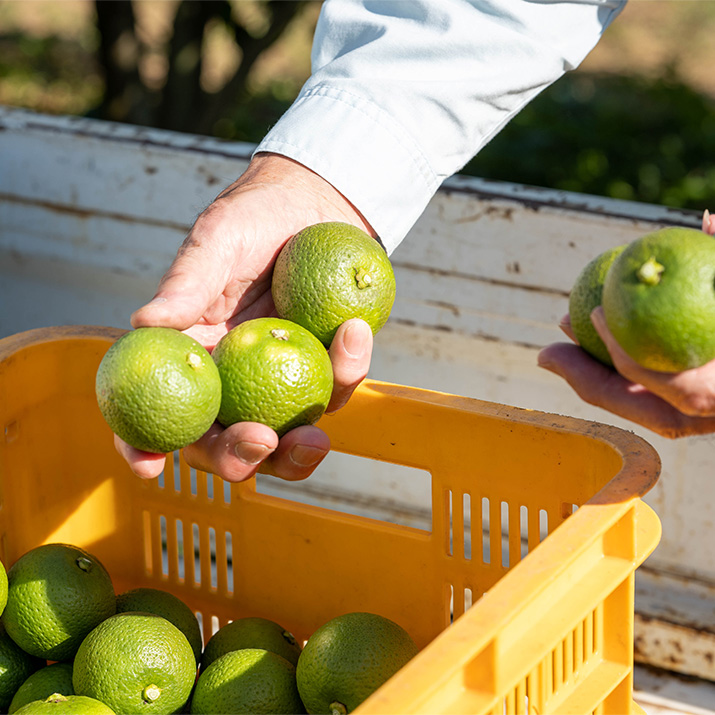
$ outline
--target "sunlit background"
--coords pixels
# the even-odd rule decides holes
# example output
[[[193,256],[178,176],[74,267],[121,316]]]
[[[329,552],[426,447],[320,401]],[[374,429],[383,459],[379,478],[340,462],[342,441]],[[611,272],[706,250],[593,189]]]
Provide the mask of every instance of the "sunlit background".
[[[0,0],[0,104],[29,108],[43,113],[80,115],[256,143],[292,101],[309,72],[310,44],[321,2],[245,0]],[[464,169],[464,173],[527,184],[699,210],[715,205],[715,0],[632,0],[581,67],[545,91]]]

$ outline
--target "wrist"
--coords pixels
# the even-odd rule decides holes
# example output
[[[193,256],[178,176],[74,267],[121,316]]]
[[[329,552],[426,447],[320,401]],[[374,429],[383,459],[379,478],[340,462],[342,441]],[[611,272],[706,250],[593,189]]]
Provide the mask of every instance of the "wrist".
[[[276,153],[262,152],[254,155],[248,168],[239,181],[249,181],[253,183],[267,183],[274,186],[281,185],[292,192],[299,192],[305,196],[306,206],[314,206],[321,216],[321,221],[342,220],[357,226],[373,237],[376,237],[376,233],[368,221],[352,203],[328,181],[304,165],[288,157]]]

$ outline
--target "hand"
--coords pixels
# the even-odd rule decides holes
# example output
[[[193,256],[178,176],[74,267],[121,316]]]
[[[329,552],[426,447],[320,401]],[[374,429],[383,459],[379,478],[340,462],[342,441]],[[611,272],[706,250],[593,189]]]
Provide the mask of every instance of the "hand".
[[[211,351],[221,337],[239,322],[275,313],[271,295],[272,266],[285,241],[306,226],[325,221],[345,221],[375,235],[361,215],[334,187],[300,164],[279,155],[265,154],[255,156],[245,173],[200,214],[161,282],[154,299],[131,315],[132,327],[161,326],[184,330]],[[182,451],[185,459],[193,468],[213,473],[229,481],[244,481],[260,470],[291,481],[308,478],[330,449],[329,437],[316,426],[300,426],[279,439],[275,431],[259,423],[236,423],[225,429],[216,422],[202,438]],[[368,324],[355,318],[341,325],[330,347],[335,386],[327,411],[332,413],[344,405],[369,369],[373,336]],[[166,456],[137,450],[115,436],[115,446],[138,477],[155,478],[164,468]]]
[[[603,310],[600,306],[591,313],[592,322],[606,345],[613,360],[615,371],[592,358],[576,344],[556,343],[541,349],[538,358],[538,365],[564,378],[584,402],[602,408],[667,438],[675,438],[715,432],[715,361],[694,369],[678,373],[652,371],[642,367],[630,358],[615,340],[606,326]],[[574,341],[567,315],[559,326]]]
[[[591,319],[611,355],[615,369],[611,369],[592,358],[576,344],[556,343],[543,348],[538,355],[538,365],[564,378],[584,402],[600,407],[667,438],[677,438],[715,432],[715,360],[700,367],[678,373],[668,373],[645,369],[632,360],[618,344],[606,326],[603,310],[599,307],[592,312]],[[705,210],[702,227],[706,233],[715,234],[715,217]],[[570,339],[576,342],[568,315],[562,319],[560,327]]]

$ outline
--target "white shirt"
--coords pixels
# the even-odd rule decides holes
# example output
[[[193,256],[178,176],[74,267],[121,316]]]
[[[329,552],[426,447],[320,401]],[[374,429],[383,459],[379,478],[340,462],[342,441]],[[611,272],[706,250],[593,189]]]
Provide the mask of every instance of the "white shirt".
[[[316,28],[311,59],[312,73],[296,100],[256,149],[286,155],[320,174],[353,203],[377,232],[389,253],[393,251],[414,224],[442,182],[462,168],[520,109],[551,83],[580,64],[625,5],[625,0],[325,0]]]

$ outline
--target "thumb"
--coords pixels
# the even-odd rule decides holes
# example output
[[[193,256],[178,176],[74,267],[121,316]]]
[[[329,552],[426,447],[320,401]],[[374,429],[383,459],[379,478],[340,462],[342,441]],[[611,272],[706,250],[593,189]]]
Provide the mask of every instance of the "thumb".
[[[156,293],[152,300],[131,314],[131,324],[133,328],[154,326],[167,327],[184,330],[195,324],[215,301],[220,294],[222,289],[217,286],[217,276],[223,275],[223,267],[214,266],[210,256],[197,250],[191,253],[184,253],[178,256],[160,282]]]

